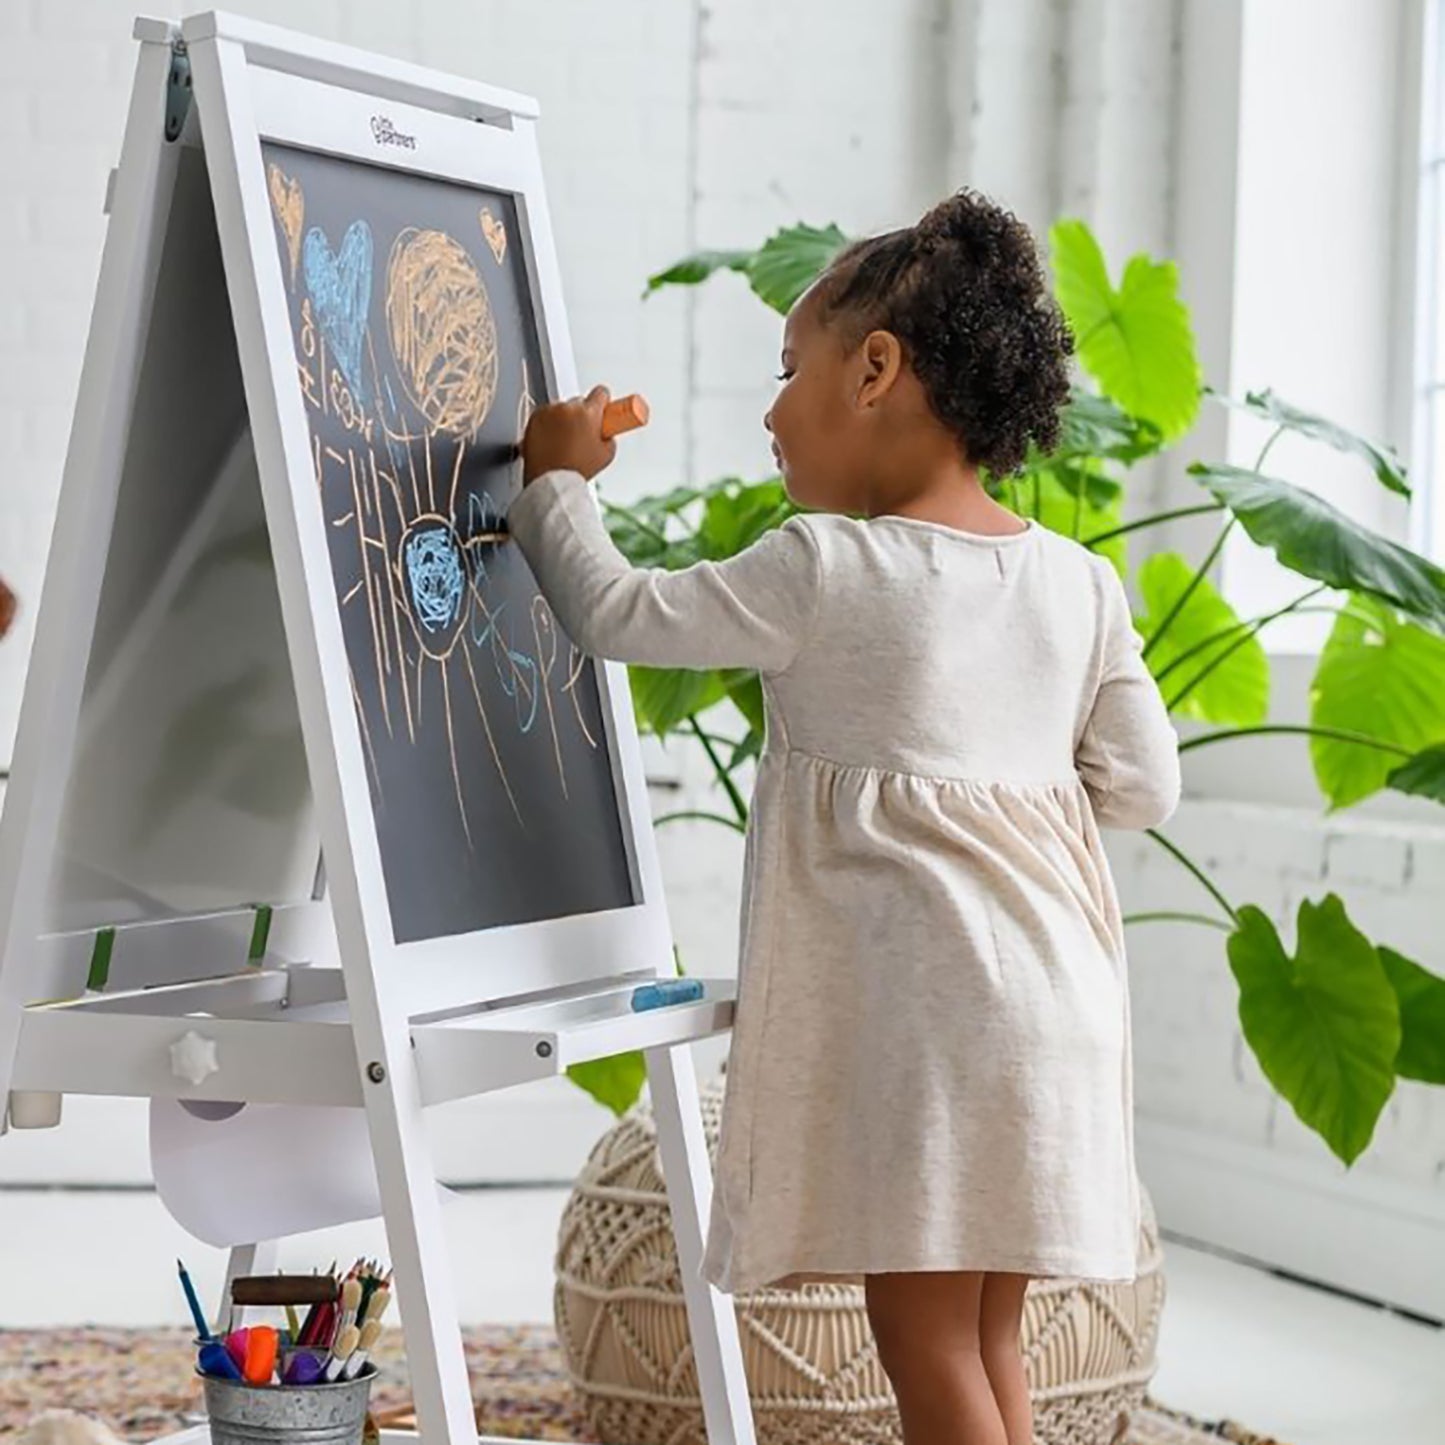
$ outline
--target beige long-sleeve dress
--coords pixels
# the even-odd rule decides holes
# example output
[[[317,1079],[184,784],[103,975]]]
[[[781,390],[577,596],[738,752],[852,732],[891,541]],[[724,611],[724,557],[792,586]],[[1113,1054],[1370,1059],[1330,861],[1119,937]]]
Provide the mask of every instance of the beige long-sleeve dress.
[[[754,667],[762,674],[767,724],[746,840],[738,1004],[730,1052],[704,1276],[729,1293],[886,1271],[985,1270],[1109,1280],[1135,1276],[1139,1207],[1133,1153],[1129,1005],[1120,913],[1098,826],[1151,827],[1173,811],[1180,788],[1176,738],[1142,655],[1121,582],[1107,561],[1032,522],[1024,532],[989,538],[918,519],[798,515],[734,558],[675,572],[632,568],[611,543],[583,478],[553,471],[531,483],[509,510],[509,525],[565,630],[593,655],[655,666]]]

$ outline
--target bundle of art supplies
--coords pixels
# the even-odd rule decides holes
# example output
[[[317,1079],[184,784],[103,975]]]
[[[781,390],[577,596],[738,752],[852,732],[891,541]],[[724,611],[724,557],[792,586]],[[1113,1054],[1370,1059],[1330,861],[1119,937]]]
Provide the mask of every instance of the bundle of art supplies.
[[[325,1385],[354,1380],[362,1375],[379,1338],[391,1299],[391,1275],[373,1261],[358,1260],[344,1277],[338,1278],[334,1266],[324,1274],[239,1277],[232,1281],[229,1319],[232,1324],[240,1308],[274,1307],[285,1311],[285,1327],[262,1324],[227,1329],[219,1335],[210,1330],[184,1266],[179,1264],[181,1282],[197,1328],[199,1349],[197,1367],[202,1375],[260,1387]]]

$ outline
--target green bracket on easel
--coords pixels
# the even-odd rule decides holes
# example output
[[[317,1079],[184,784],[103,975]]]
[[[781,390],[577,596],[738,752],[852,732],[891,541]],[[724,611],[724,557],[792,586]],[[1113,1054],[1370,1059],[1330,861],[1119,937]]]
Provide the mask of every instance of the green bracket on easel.
[[[248,961],[253,964],[259,964],[264,960],[272,918],[272,907],[260,904],[255,910],[255,919],[248,957]]]
[[[106,987],[115,938],[115,928],[107,928],[97,932],[93,947],[86,987],[88,991],[101,991]]]

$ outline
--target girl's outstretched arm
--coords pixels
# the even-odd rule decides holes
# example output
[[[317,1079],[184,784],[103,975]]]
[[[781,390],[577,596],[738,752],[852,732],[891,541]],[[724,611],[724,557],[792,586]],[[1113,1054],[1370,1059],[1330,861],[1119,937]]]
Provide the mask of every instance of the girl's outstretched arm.
[[[1142,656],[1142,639],[1133,624],[1123,586],[1111,565],[1100,557],[1095,564],[1101,577],[1104,636],[1099,686],[1076,752],[1076,766],[1101,825],[1137,829],[1156,826],[1170,816],[1177,805],[1181,787],[1178,741],[1159,689]]]
[[[633,567],[611,541],[584,476],[572,470],[552,470],[530,482],[508,510],[508,526],[565,632],[587,652],[602,658],[661,667],[707,668],[742,667],[777,673],[792,664],[816,618],[821,596],[821,562],[809,524],[796,516],[732,558],[717,562],[704,561],[679,571]]]

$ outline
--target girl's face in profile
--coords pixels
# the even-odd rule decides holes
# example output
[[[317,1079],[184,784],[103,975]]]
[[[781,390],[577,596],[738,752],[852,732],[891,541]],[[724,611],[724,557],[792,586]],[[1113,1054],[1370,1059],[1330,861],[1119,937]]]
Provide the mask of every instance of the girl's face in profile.
[[[785,321],[779,379],[783,383],[763,422],[773,438],[773,450],[787,491],[794,503],[804,508],[839,512],[863,510],[865,462],[857,410],[851,399],[858,383],[839,333],[821,320],[816,285],[794,304]]]

